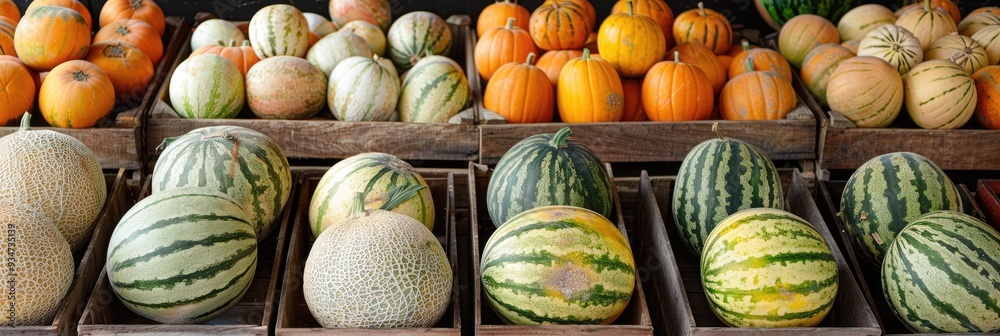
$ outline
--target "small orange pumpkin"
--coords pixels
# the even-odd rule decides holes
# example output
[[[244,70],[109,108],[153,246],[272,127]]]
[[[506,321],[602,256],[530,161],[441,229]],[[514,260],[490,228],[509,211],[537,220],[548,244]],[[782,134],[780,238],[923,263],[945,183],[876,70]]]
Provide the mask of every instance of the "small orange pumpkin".
[[[624,106],[624,94],[621,79],[610,62],[600,59],[591,58],[589,49],[584,49],[582,57],[568,61],[560,74],[558,83],[557,98],[559,113],[561,120],[568,123],[601,122],[618,121],[622,119]]]
[[[557,1],[541,6],[532,13],[529,24],[529,31],[534,41],[539,48],[546,50],[580,49],[585,46],[590,32],[593,28],[593,24],[587,19],[584,9],[575,3],[568,1]]]
[[[120,42],[99,42],[92,45],[88,54],[86,60],[101,68],[108,77],[112,83],[116,97],[119,103],[123,103],[130,106],[136,106],[143,96],[154,74],[154,66],[150,59],[139,49],[131,45]]]
[[[723,118],[729,120],[782,120],[797,106],[797,96],[790,82],[773,71],[755,71],[751,62],[747,60],[745,64],[750,71],[739,76],[728,82],[721,93],[720,104]]]
[[[790,65],[784,57],[776,51],[766,48],[761,48],[751,49],[747,40],[742,40],[744,52],[733,58],[728,71],[729,78],[730,80],[748,71],[748,69],[745,64],[748,59],[752,62],[754,68],[763,71],[774,71],[780,75],[788,81],[792,81],[792,73]]]
[[[836,27],[828,20],[820,16],[811,14],[802,14],[794,17],[787,22],[781,29],[779,33],[779,48],[780,52],[789,62],[789,64],[798,69],[807,54],[814,48],[820,45],[828,43],[841,43],[839,33]]]
[[[20,19],[21,15],[20,11],[16,4],[11,0],[0,0],[0,16],[8,18],[13,21],[15,26]]]
[[[515,18],[514,26],[519,27],[523,29],[528,28],[528,24],[531,14],[524,7],[519,5],[516,0],[498,0],[494,3],[489,5],[481,11],[477,21],[476,29],[478,38],[481,38],[486,31],[495,27],[505,27],[509,18]]]
[[[547,75],[551,82],[553,87],[557,85],[560,73],[566,63],[572,59],[582,57],[583,53],[581,50],[551,50],[546,52],[540,57],[536,63],[536,66],[543,70]]]
[[[532,64],[535,58],[535,54],[530,52],[525,63],[508,63],[500,67],[495,73],[493,79],[489,81],[485,90],[483,100],[484,107],[504,117],[508,123],[532,123],[551,122],[554,114],[554,92],[544,71]]]
[[[166,29],[164,12],[153,0],[109,0],[104,5],[100,13],[99,22],[101,28],[116,21],[121,20],[135,19],[145,21],[150,25],[158,32],[158,36],[162,36]]]
[[[52,70],[43,82],[39,94],[39,108],[45,120],[54,127],[71,128],[87,128],[92,127],[113,109],[115,98],[115,94],[112,82],[106,74],[97,66],[89,62],[81,60],[72,60],[59,65]]]
[[[759,48],[759,47],[755,45],[747,43],[748,44],[743,44],[741,41],[741,44],[735,44],[731,46],[728,50],[725,55],[727,55],[735,58],[737,56],[745,51],[744,47],[748,46],[750,49],[754,49]]]
[[[699,67],[681,62],[683,56],[674,51],[674,61],[659,62],[651,68],[642,84],[642,104],[647,116],[654,121],[673,121],[706,120],[711,117],[714,103],[714,96],[709,78],[705,74]]]
[[[728,69],[731,65],[733,61],[733,57],[728,55],[718,55],[717,57],[722,65],[723,65],[723,68]]]
[[[233,62],[241,72],[245,76],[251,67],[260,61],[253,49],[249,41],[244,40],[241,46],[236,46],[235,41],[231,40],[227,46],[221,40],[217,45],[203,46],[192,52],[188,58],[202,54],[214,54],[222,56]]]
[[[664,34],[666,45],[665,49],[673,48],[674,44],[673,30],[674,13],[666,2],[662,0],[632,0],[634,13],[638,15],[644,15],[652,18],[657,22]],[[627,0],[618,0],[612,8],[612,14],[620,13],[624,13],[628,11]]]
[[[25,14],[36,8],[44,6],[54,6],[72,9],[81,15],[86,24],[88,31],[93,27],[91,14],[86,5],[80,1],[76,0],[33,0],[26,9]]]
[[[672,50],[671,55],[674,55],[673,51],[677,51],[684,62],[698,67],[706,74],[709,79],[714,93],[719,94],[727,82],[727,70],[722,63],[709,48],[699,43],[692,43],[688,42],[679,44]]]
[[[558,0],[561,1],[567,1],[572,2],[580,6],[584,11],[585,17],[589,22],[591,27],[596,27],[597,19],[597,15],[596,10],[591,2],[587,0]],[[547,0],[541,5],[544,6],[550,5],[554,0]]]
[[[663,60],[666,50],[666,43],[662,31],[656,21],[647,16],[635,14],[633,0],[627,0],[628,12],[613,14],[604,20],[598,32],[598,45],[603,58],[611,63],[622,77],[642,77],[653,64]]]
[[[40,89],[41,83],[41,75],[37,72],[33,70],[26,65],[18,58],[14,56],[8,55],[0,55],[0,61],[10,61],[20,65],[27,71],[29,72],[35,83],[36,91],[35,89],[36,94]]]
[[[647,121],[649,120],[643,108],[642,101],[642,85],[643,81],[642,77],[637,79],[622,79],[622,82],[625,102],[622,121]]]
[[[0,55],[6,55],[17,56],[16,50],[14,42],[14,37],[16,28],[6,22],[0,22]]]
[[[103,27],[94,35],[94,42],[118,41],[133,45],[143,51],[146,55],[154,64],[158,64],[163,54],[163,44],[155,29],[144,21],[132,19],[128,20],[118,20]]]
[[[706,9],[703,3],[699,2],[698,9],[692,9],[684,12],[677,16],[673,25],[673,31],[674,39],[677,44],[682,44],[688,42],[698,42],[706,46],[716,54],[724,54],[729,48],[732,43],[733,31],[728,19],[720,13],[710,9]]]
[[[483,79],[489,80],[500,67],[508,63],[515,62],[525,59],[528,55],[537,53],[534,42],[528,32],[514,25],[516,19],[512,17],[507,20],[506,26],[490,28],[477,43],[474,52],[474,60],[476,64],[477,70]]]
[[[984,127],[989,129],[1000,130],[1000,66],[985,66],[975,73],[972,77],[975,82],[978,95],[978,103],[974,115],[978,122]]]
[[[83,58],[89,49],[90,41],[90,30],[86,25],[80,13],[68,8],[53,6],[41,6],[27,12],[20,22],[15,32],[14,42],[18,57],[28,66],[35,71],[48,71],[65,61]],[[53,41],[52,37],[60,37]]]
[[[853,52],[838,44],[824,44],[816,48],[807,55],[803,62],[800,74],[803,83],[814,97],[823,105],[827,105],[826,93],[828,84],[831,76],[841,61],[857,56]]]
[[[0,60],[0,126],[5,125],[9,125],[19,119],[24,113],[29,111],[34,103],[36,92],[36,87],[30,72],[21,64],[12,61]]]

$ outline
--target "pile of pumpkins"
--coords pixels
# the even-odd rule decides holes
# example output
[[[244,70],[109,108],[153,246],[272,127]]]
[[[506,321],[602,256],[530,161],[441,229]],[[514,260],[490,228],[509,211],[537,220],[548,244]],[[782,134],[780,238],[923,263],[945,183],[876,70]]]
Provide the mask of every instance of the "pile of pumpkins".
[[[23,113],[37,109],[51,126],[66,128],[90,128],[111,113],[116,105],[129,108],[138,106],[154,75],[154,69],[162,57],[165,20],[162,10],[151,0],[112,0],[106,2],[97,18],[93,18],[86,5],[78,0],[46,0],[32,1],[22,16],[13,0],[0,0],[0,85],[9,93],[0,97],[0,123],[7,124],[16,123]],[[98,29],[97,33],[92,36],[92,29]]]
[[[974,115],[982,126],[991,129],[1000,129],[1000,65],[1000,7],[978,8],[962,19],[956,5],[949,0],[925,0],[894,11],[877,4],[862,5],[846,12],[836,25],[820,15],[804,14],[793,17],[780,29],[779,46],[781,52],[793,66],[800,70],[803,82],[818,101],[846,117],[859,127],[886,127],[893,123],[904,107],[915,124],[926,129],[951,129],[963,127]]]
[[[405,14],[392,22],[389,0],[332,0],[329,4],[331,21],[316,13],[304,13],[293,6],[282,4],[267,6],[255,13],[244,31],[235,23],[219,19],[208,20],[198,25],[191,36],[191,55],[174,70],[169,83],[169,100],[179,116],[186,118],[235,118],[246,106],[254,116],[263,119],[309,119],[328,108],[335,118],[342,121],[381,121],[400,120],[405,122],[444,123],[464,109],[471,95],[466,76],[459,64],[445,56],[451,51],[452,37],[448,24],[435,14],[421,11]]]
[[[791,66],[776,52],[739,43],[733,45],[733,30],[727,17],[701,4],[675,17],[667,3],[662,0],[619,0],[614,6],[611,14],[598,28],[594,7],[586,0],[548,0],[532,13],[511,0],[503,0],[488,6],[481,12],[477,24],[478,41],[475,52],[476,67],[482,78],[488,81],[484,96],[484,106],[512,123],[551,122],[557,111],[562,122],[675,121],[716,119],[739,120],[783,120],[798,103],[791,81]]]

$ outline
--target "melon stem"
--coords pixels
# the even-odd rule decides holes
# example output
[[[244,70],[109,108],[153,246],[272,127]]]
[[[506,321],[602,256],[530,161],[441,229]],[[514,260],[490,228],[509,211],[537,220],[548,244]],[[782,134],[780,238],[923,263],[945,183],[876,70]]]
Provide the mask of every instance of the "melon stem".
[[[19,131],[28,131],[30,127],[31,114],[29,112],[25,112],[22,118],[20,125]]]
[[[718,122],[714,122],[712,126],[712,131],[718,136],[720,140],[724,141],[728,139],[722,134],[721,130],[719,130],[719,124]]]
[[[364,196],[363,192],[355,192],[352,199],[351,208],[349,213],[349,217],[356,217],[361,215],[365,213]]]
[[[569,127],[564,127],[557,132],[553,137],[550,142],[553,147],[561,149],[568,147],[567,141],[572,132]]]

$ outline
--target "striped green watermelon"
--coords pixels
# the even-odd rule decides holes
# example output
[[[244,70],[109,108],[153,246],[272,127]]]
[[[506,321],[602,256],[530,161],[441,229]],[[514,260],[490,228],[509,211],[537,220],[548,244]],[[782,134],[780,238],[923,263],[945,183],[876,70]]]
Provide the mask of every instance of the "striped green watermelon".
[[[106,272],[113,289],[124,305],[137,314],[161,323],[176,324],[199,323],[209,320],[225,312],[242,298],[254,277],[257,259],[257,240],[249,215],[238,202],[229,196],[209,188],[193,187],[173,189],[154,194],[139,202],[126,213],[112,234],[108,248]]]
[[[398,18],[389,29],[386,36],[389,48],[389,56],[400,70],[410,69],[423,57],[429,54],[438,55],[446,55],[450,52],[452,40],[451,32],[447,23],[437,15],[424,11],[415,11],[404,15]]]
[[[938,210],[962,210],[962,203],[956,187],[940,168],[926,158],[918,154],[906,152],[898,152],[881,155],[870,160],[861,166],[849,179],[842,195],[839,215],[854,245],[872,265],[881,265],[886,249],[899,232],[910,221],[921,215]]]
[[[720,222],[708,237],[701,259],[702,284],[712,309],[721,320],[730,326],[761,328],[784,327],[812,327],[822,321],[833,305],[838,291],[839,279],[838,268],[831,249],[825,240],[810,223],[795,215],[782,210],[766,208],[757,208],[738,212]]]
[[[738,211],[761,207],[780,209],[785,205],[779,176],[773,164],[760,149],[739,140],[726,138],[720,134],[720,138],[705,141],[696,146],[685,158],[679,170],[673,193],[672,207],[674,220],[681,235],[688,248],[697,255],[701,254],[706,239],[719,222]]]
[[[249,129],[235,126],[217,126],[197,129],[175,139],[169,139],[154,168],[152,179],[152,190],[154,194],[167,190],[185,187],[209,187],[225,193],[237,200],[248,212],[259,240],[267,237],[290,196],[292,181],[288,162],[281,148],[270,137]]]
[[[569,128],[565,127],[554,134],[540,134],[529,137],[514,145],[499,161],[488,184],[487,193],[487,207],[494,225],[501,228],[510,219],[522,212],[538,207],[552,205],[564,205],[582,207],[596,212],[607,218],[611,218],[613,205],[612,185],[601,160],[586,146],[576,141],[567,140],[572,133]]]
[[[347,121],[388,121],[396,109],[400,90],[400,83],[395,69],[390,60],[375,55],[374,57],[350,57],[339,64],[334,70],[330,77],[327,93],[328,104],[332,113],[338,120]]]
[[[905,227],[887,249],[882,271],[882,284],[886,299],[897,316],[911,329],[917,332],[928,333],[1000,332],[1000,234],[976,218],[958,212],[948,211],[937,211],[916,218]]]
[[[256,55],[262,60],[268,57],[283,55],[304,57],[309,48],[309,24],[302,12],[293,6],[284,4],[277,4],[263,7],[251,18],[248,29],[248,36]]]
[[[225,119],[236,117],[243,108],[245,99],[245,91],[243,75],[235,64],[221,56],[212,54],[202,54],[187,59],[177,66],[170,79],[169,88],[169,96],[172,106],[179,116],[185,118],[202,118]]]
[[[611,324],[628,305],[634,289],[636,268],[628,242],[614,225],[601,215],[586,209],[569,206],[545,206],[526,211],[514,217],[505,225],[494,232],[484,247],[480,267],[484,292],[489,303],[505,322],[517,324]]]
[[[401,120],[405,122],[424,123],[445,123],[465,107],[469,99],[471,90],[467,79],[462,71],[448,58],[442,57],[429,57],[420,61],[409,71],[403,75],[400,96],[397,106]]]
[[[761,16],[770,26],[776,30],[780,30],[781,26],[794,17],[801,14],[813,14],[821,16],[836,24],[844,14],[851,9],[861,4],[861,1],[851,0],[754,0],[755,4]]]
[[[392,155],[381,153],[364,153],[346,159],[336,164],[327,171],[317,185],[310,204],[309,213],[310,223],[314,237],[318,237],[324,230],[350,216],[355,192],[362,192],[365,196],[365,208],[374,209],[382,206],[394,188],[417,185],[427,186],[426,182],[412,166]],[[415,197],[411,198],[390,210],[409,216],[423,223],[428,229],[433,230],[435,217],[434,203],[430,190],[425,188]]]

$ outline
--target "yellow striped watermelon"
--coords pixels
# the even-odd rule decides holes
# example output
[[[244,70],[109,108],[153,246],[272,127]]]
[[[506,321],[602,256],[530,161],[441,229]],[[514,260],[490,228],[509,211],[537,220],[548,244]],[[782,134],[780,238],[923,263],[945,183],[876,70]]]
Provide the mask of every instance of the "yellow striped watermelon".
[[[416,11],[404,15],[397,19],[389,29],[386,36],[389,49],[389,56],[400,70],[410,69],[423,57],[430,55],[448,55],[451,49],[452,38],[451,31],[447,23],[438,16],[432,13],[423,11]]]
[[[243,75],[234,63],[221,56],[212,54],[202,54],[189,58],[181,63],[174,71],[170,79],[169,88],[169,97],[173,108],[180,117],[187,118],[207,118],[226,119],[235,117],[243,109],[245,98],[245,91]]]

